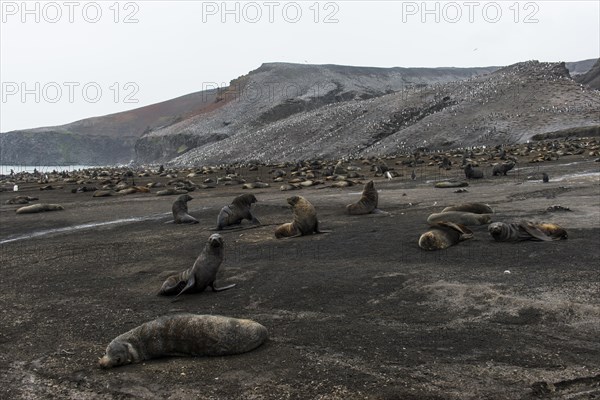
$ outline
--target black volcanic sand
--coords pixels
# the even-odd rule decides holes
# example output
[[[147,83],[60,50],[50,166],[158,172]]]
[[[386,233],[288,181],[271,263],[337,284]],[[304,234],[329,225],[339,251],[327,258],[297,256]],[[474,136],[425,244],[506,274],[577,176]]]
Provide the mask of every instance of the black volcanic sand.
[[[91,193],[72,194],[73,183],[55,191],[39,191],[39,184],[22,184],[20,194],[38,196],[42,202],[63,204],[65,211],[16,216],[16,206],[3,204],[14,192],[0,192],[1,241],[48,229],[137,217],[153,218],[16,240],[1,245],[0,399],[48,398],[87,399],[95,398],[310,399],[503,399],[555,398],[588,399],[600,398],[600,185],[599,164],[578,155],[539,165],[522,163],[506,177],[493,177],[471,182],[467,193],[454,193],[454,189],[434,189],[428,180],[439,178],[437,167],[419,169],[416,183],[405,177],[389,181],[377,178],[381,208],[392,215],[344,216],[344,205],[357,200],[362,186],[340,189],[315,187],[284,193],[277,188],[253,190],[259,200],[254,211],[265,227],[223,233],[227,254],[216,284],[238,284],[233,290],[186,295],[177,303],[155,295],[167,275],[190,267],[213,229],[219,209],[244,190],[237,186],[191,192],[190,212],[201,224],[185,226],[170,224],[170,207],[176,197],[147,194],[92,199]],[[270,339],[257,350],[243,355],[208,358],[165,358],[108,370],[98,368],[97,361],[112,338],[157,316],[177,312],[215,314],[252,319],[268,327]],[[555,242],[494,243],[484,227],[474,227],[475,238],[441,252],[425,252],[416,245],[419,235],[427,229],[426,217],[446,206],[468,201],[487,202],[497,211],[492,220],[510,222],[525,218],[558,223],[568,230],[569,240]],[[277,241],[272,234],[276,224],[292,221],[285,198],[300,193],[316,205],[322,228],[333,233]],[[572,212],[544,212],[551,205],[570,207]],[[526,179],[548,171],[550,183]],[[135,180],[140,185],[157,178],[152,177]],[[463,176],[456,167],[448,175]]]

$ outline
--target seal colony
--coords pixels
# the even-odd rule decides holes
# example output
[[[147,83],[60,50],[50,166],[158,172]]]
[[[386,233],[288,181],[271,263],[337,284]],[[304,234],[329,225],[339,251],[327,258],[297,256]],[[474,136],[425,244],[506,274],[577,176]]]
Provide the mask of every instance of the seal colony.
[[[99,366],[103,368],[111,368],[155,358],[170,356],[221,356],[245,353],[259,347],[268,337],[267,329],[263,325],[251,320],[212,315],[177,314],[164,316],[145,323],[113,339],[107,347],[105,355],[99,359]]]
[[[157,357],[185,355],[191,356],[236,354],[251,350],[263,343],[267,336],[266,327],[252,321],[223,317],[186,314],[166,316],[146,323],[114,339],[106,349],[106,355],[100,359],[100,366],[107,368]],[[430,225],[429,229],[419,237],[418,244],[421,249],[429,251],[446,249],[474,237],[473,233],[466,225],[488,224],[494,211],[489,205],[480,203],[465,203],[444,208],[441,213],[430,215],[427,221]],[[223,260],[223,238],[219,235],[212,235],[192,267],[178,274],[170,276],[162,285],[159,294],[179,296],[184,293],[201,292],[210,286],[215,292],[233,288],[235,284],[218,288],[214,284],[218,270]],[[527,240],[550,241],[567,239],[568,235],[565,229],[555,224],[525,221],[518,223],[493,222],[487,230],[495,241],[520,241]],[[293,196],[286,200],[292,207],[294,218],[292,222],[279,226],[275,231],[275,238],[292,237],[320,233],[316,211],[313,205],[302,196]],[[257,202],[255,195],[245,194],[235,198],[229,206],[223,207],[217,219],[218,228],[240,224],[243,219],[260,224],[251,211],[251,205]],[[346,212],[351,215],[369,214],[378,210],[378,194],[372,180],[365,184],[360,201],[346,206]],[[199,222],[188,214],[187,204],[192,198],[187,193],[187,189],[194,190],[194,184],[187,181],[185,189],[169,189],[168,194],[182,194],[173,204],[172,210],[175,223],[196,223]],[[17,214],[33,212],[60,210],[63,206],[50,204],[38,204],[18,209]],[[116,191],[110,189],[94,192],[119,193],[148,193],[138,187],[124,187]],[[447,181],[437,187],[455,187],[467,185],[466,182]],[[344,177],[337,180],[341,187],[359,184]],[[494,168],[494,175],[506,174],[508,167]],[[17,203],[36,200],[25,196],[12,201]],[[350,168],[342,170],[339,164],[338,172],[350,173]],[[443,161],[445,169],[451,167],[451,163]],[[472,173],[466,178],[477,178],[476,173]],[[388,170],[384,173],[393,176]],[[216,336],[207,336],[215,332]],[[330,180],[339,179],[333,176]]]

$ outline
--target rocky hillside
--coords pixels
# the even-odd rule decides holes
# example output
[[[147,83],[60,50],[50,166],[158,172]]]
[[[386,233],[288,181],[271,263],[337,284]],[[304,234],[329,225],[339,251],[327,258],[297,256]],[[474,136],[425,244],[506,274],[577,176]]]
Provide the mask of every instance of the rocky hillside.
[[[100,165],[126,163],[135,158],[134,146],[137,139],[146,132],[166,126],[213,109],[218,94],[216,90],[193,93],[163,102],[120,113],[86,119],[60,126],[13,131],[0,134],[0,163],[20,165],[54,165],[69,164]]]
[[[593,65],[589,71],[584,74],[578,75],[574,77],[576,81],[588,87],[593,89],[600,90],[600,59],[598,59],[594,65]]]
[[[226,138],[236,133],[244,126],[251,128],[262,127],[296,113],[311,110],[330,103],[375,97],[413,85],[423,85],[460,80],[491,71],[496,68],[368,68],[327,65],[305,65],[270,63],[232,81],[228,88],[194,93],[167,101],[125,112],[87,119],[61,126],[0,133],[0,162],[4,164],[60,164],[64,163],[99,164],[126,163],[136,158],[141,162],[165,162],[194,147],[201,146]]]
[[[516,143],[547,135],[559,135],[562,131],[571,133],[578,130],[586,134],[595,134],[600,126],[600,92],[585,89],[571,79],[564,63],[543,63],[531,61],[503,68],[490,74],[476,77],[462,81],[422,86],[407,86],[393,93],[368,99],[355,99],[293,114],[265,126],[249,123],[240,125],[235,133],[217,141],[194,148],[173,160],[173,164],[210,164],[225,162],[260,160],[267,161],[370,156],[410,152],[421,147],[437,149],[487,144]],[[201,125],[191,123],[187,128],[191,132]]]
[[[530,139],[537,135],[561,135],[561,133],[593,129],[598,126],[599,94],[573,82],[567,69],[571,69],[579,81],[594,82],[593,59],[564,64],[526,62],[503,68],[383,68],[275,63],[268,63],[232,81],[228,88],[194,93],[167,101],[125,112],[87,119],[61,126],[0,133],[0,163],[5,164],[117,164],[134,160],[138,163],[213,164],[253,160],[267,161],[304,159],[318,157],[337,158],[411,151],[418,147],[441,148],[481,144],[514,143]]]
[[[262,130],[329,105],[363,101],[380,97],[386,94],[465,79],[491,71],[497,68],[377,68],[328,65],[311,65],[276,63],[268,63],[232,83],[216,100],[228,103],[210,113],[196,116],[162,129],[158,129],[144,135],[136,144],[137,162],[165,162],[182,155],[191,153],[178,160],[186,162],[205,162],[229,162],[231,154],[236,154],[235,161],[245,151],[237,146],[251,141],[257,148],[271,147],[272,137],[266,142],[256,142],[261,138],[255,134]],[[232,146],[231,151],[224,151],[225,158],[219,157],[220,146]]]

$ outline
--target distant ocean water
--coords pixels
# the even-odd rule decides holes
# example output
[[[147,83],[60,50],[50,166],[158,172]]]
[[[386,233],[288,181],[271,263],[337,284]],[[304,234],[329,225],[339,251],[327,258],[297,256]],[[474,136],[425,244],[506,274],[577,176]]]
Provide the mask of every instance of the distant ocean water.
[[[35,168],[41,173],[48,173],[54,170],[58,172],[65,171],[70,172],[76,170],[90,168],[97,168],[101,166],[72,165],[37,166],[25,165],[0,165],[0,175],[10,175],[11,168],[15,173],[24,172],[33,172]]]

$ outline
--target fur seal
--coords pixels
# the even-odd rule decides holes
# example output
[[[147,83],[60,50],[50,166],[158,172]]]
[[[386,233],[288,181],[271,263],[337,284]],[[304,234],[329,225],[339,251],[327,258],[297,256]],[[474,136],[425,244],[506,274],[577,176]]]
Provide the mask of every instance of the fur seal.
[[[362,194],[361,199],[357,202],[346,206],[347,213],[351,215],[361,215],[365,214],[381,212],[377,207],[378,205],[378,193],[374,186],[373,180],[371,180],[365,184]]]
[[[12,204],[27,204],[31,201],[34,201],[39,199],[37,197],[25,196],[16,196],[6,201],[5,204],[9,205]]]
[[[253,350],[261,345],[268,337],[267,329],[263,325],[251,320],[233,318],[215,315],[200,315],[184,313],[180,314],[163,316],[143,324],[117,337],[107,346],[105,355],[99,359],[99,366],[103,368],[115,367],[150,359],[167,356],[220,356],[244,353]]]
[[[294,220],[290,223],[286,223],[277,227],[274,233],[276,238],[295,237],[317,233],[325,233],[329,231],[320,231],[318,227],[318,221],[316,211],[313,205],[302,196],[292,196],[287,199],[287,203],[291,205],[294,216]]]
[[[435,183],[434,187],[437,188],[451,188],[464,187],[468,186],[468,182],[448,181],[443,181]]]
[[[451,222],[457,224],[468,226],[481,225],[487,224],[491,222],[491,218],[489,214],[478,214],[470,212],[456,211],[447,211],[449,212],[435,213],[430,215],[427,220],[428,224],[433,224],[439,222]]]
[[[250,183],[247,183],[242,185],[242,189],[251,189],[264,188],[268,188],[271,186],[267,183],[261,182],[254,182]]]
[[[232,225],[239,225],[244,218],[250,221],[254,224],[260,225],[260,221],[252,214],[251,209],[252,204],[257,202],[256,197],[252,194],[244,194],[235,197],[231,204],[222,208],[217,218],[217,230],[221,230],[225,227]]]
[[[188,223],[196,224],[200,222],[194,218],[188,214],[187,202],[193,199],[189,194],[183,194],[178,197],[172,206],[172,211],[175,224]]]
[[[498,176],[502,175],[506,176],[508,171],[509,171],[514,168],[515,164],[514,162],[510,161],[502,163],[498,164],[496,164],[493,168],[493,176]]]
[[[451,206],[447,207],[442,210],[442,213],[453,211],[458,211],[474,213],[479,214],[493,214],[494,212],[492,208],[489,205],[481,203],[464,203],[459,205]]]
[[[480,179],[484,177],[483,173],[481,170],[473,168],[471,164],[469,162],[465,167],[464,169],[466,178],[469,179]]]
[[[425,250],[438,250],[445,249],[458,243],[461,241],[469,239],[473,237],[473,232],[463,225],[450,222],[440,222],[433,224],[430,230],[422,234],[419,239],[419,247]]]
[[[517,223],[510,223],[496,222],[489,225],[488,230],[494,240],[501,242],[514,242],[528,240],[547,241],[567,239],[568,237],[566,230],[558,225],[550,223],[536,223],[529,221],[522,221]]]
[[[62,206],[57,204],[53,204],[39,203],[41,204],[36,204],[19,208],[16,210],[16,214],[38,213],[39,212],[52,211],[65,210]]]
[[[543,172],[542,177],[543,175],[542,181],[543,179],[543,183],[548,183],[549,181],[549,177],[547,173]]]
[[[185,292],[201,292],[210,286],[216,292],[226,290],[236,286],[233,284],[220,288],[216,288],[214,284],[219,267],[223,260],[223,254],[224,242],[222,236],[218,234],[212,234],[209,238],[201,253],[196,260],[192,267],[178,274],[170,276],[163,284],[158,294],[161,295],[172,295],[177,293],[176,299]]]

